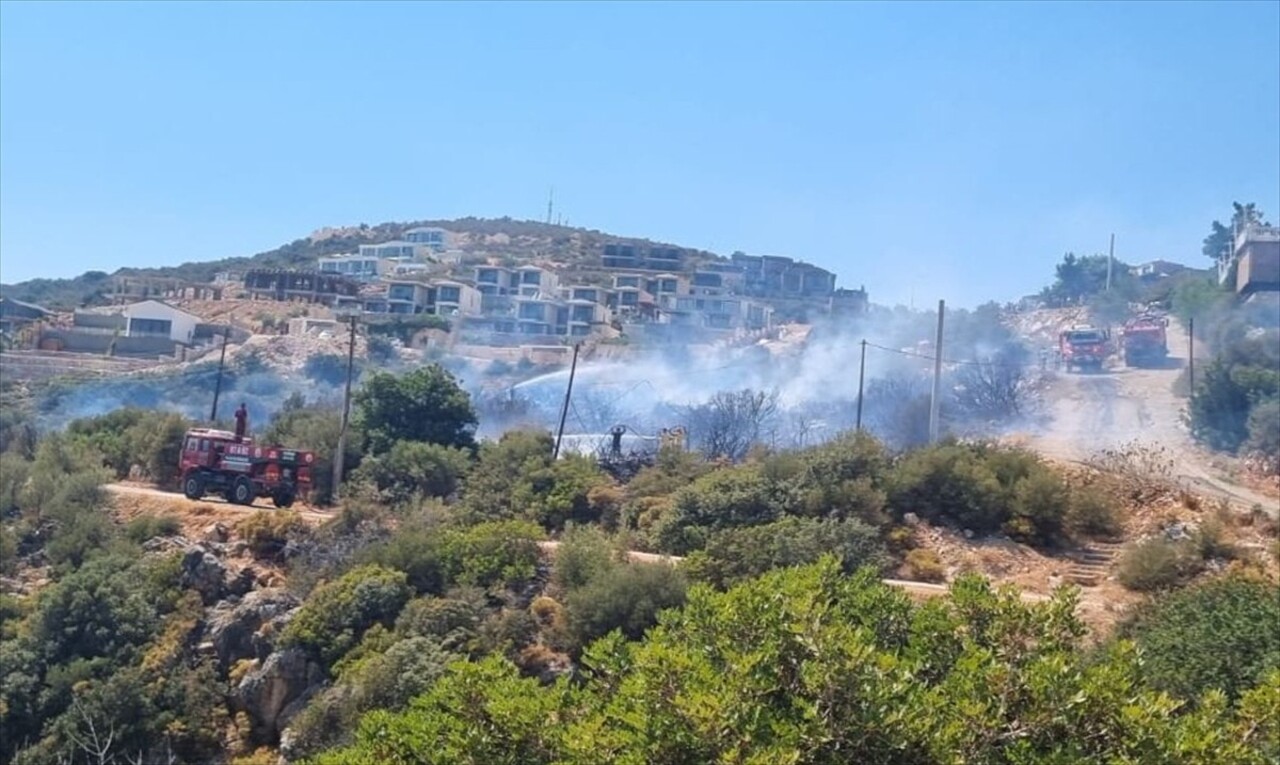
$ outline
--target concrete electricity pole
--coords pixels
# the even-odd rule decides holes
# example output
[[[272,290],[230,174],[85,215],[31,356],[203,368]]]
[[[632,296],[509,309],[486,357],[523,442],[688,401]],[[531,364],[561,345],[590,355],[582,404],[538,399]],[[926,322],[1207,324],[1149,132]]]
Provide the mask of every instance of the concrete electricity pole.
[[[942,364],[942,351],[945,301],[939,299],[937,331],[935,347],[935,365],[930,404],[929,431],[929,443],[934,443],[938,440],[939,426],[940,394],[940,387]]]
[[[333,457],[332,500],[335,504],[340,498],[340,486],[343,474],[346,441],[349,422],[349,415],[353,370],[356,325],[357,317],[353,312],[349,317],[350,326],[349,331],[349,350],[347,364],[347,373],[341,424],[336,452]]]

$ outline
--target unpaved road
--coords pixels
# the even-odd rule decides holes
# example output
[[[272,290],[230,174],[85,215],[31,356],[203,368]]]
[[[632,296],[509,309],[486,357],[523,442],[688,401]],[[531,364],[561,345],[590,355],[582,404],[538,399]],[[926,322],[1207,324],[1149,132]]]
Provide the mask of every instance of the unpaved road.
[[[175,510],[181,511],[185,508],[192,508],[201,504],[215,505],[228,510],[247,514],[266,509],[275,510],[275,506],[268,499],[260,498],[253,504],[246,506],[237,505],[217,497],[210,496],[200,500],[190,500],[180,493],[163,491],[149,486],[127,483],[109,483],[105,487],[111,493],[153,497],[161,499],[172,504]],[[295,505],[291,510],[298,512],[301,517],[312,522],[322,522],[333,518],[332,514],[311,509],[301,505]]]
[[[1224,499],[1245,510],[1258,503],[1274,517],[1280,516],[1280,500],[1234,483],[1214,465],[1229,463],[1228,458],[1210,453],[1195,444],[1182,420],[1186,401],[1174,395],[1173,386],[1185,365],[1187,336],[1182,327],[1172,320],[1167,332],[1171,358],[1163,368],[1151,369],[1126,368],[1122,363],[1099,373],[1060,374],[1048,394],[1051,402],[1051,419],[1046,429],[1030,438],[1031,447],[1049,456],[1067,461],[1084,461],[1100,450],[1131,444],[1160,447],[1171,462],[1171,475],[1181,486],[1214,499]]]

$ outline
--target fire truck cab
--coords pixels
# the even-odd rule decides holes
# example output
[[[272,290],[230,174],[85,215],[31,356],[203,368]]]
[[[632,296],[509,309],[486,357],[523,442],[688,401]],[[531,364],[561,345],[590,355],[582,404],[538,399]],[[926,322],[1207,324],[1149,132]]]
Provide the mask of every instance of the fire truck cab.
[[[257,444],[248,436],[237,439],[233,432],[202,428],[191,428],[185,434],[180,460],[184,494],[190,499],[199,499],[209,494],[219,494],[235,504],[251,505],[257,497],[271,497],[276,507],[290,507],[295,499],[308,493],[311,485],[311,472],[315,460],[314,453],[275,445],[265,446]]]

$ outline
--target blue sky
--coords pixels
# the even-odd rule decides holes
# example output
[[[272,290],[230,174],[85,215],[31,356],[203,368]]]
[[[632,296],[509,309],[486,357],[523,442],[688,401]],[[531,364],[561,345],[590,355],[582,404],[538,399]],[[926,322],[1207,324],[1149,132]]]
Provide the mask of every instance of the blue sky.
[[[1198,248],[1212,218],[1228,216],[1231,200],[1256,201],[1274,219],[1280,205],[1280,3],[698,4],[301,3],[143,4],[5,2],[0,8],[0,278],[5,282],[249,254],[273,248],[322,226],[472,215],[542,218],[549,185],[570,224],[710,249],[788,255],[832,268],[845,286],[866,285],[876,302],[1009,300],[1045,284],[1063,251],[1100,252],[1115,231],[1118,256],[1134,262],[1160,257],[1203,265]]]

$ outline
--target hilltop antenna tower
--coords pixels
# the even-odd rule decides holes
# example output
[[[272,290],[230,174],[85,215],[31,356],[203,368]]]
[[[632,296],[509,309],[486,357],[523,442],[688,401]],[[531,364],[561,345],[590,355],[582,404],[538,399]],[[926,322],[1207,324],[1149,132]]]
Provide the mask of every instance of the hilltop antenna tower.
[[[547,216],[546,221],[547,225],[552,225],[553,215],[554,189],[553,185],[550,189],[549,194],[547,210]]]

